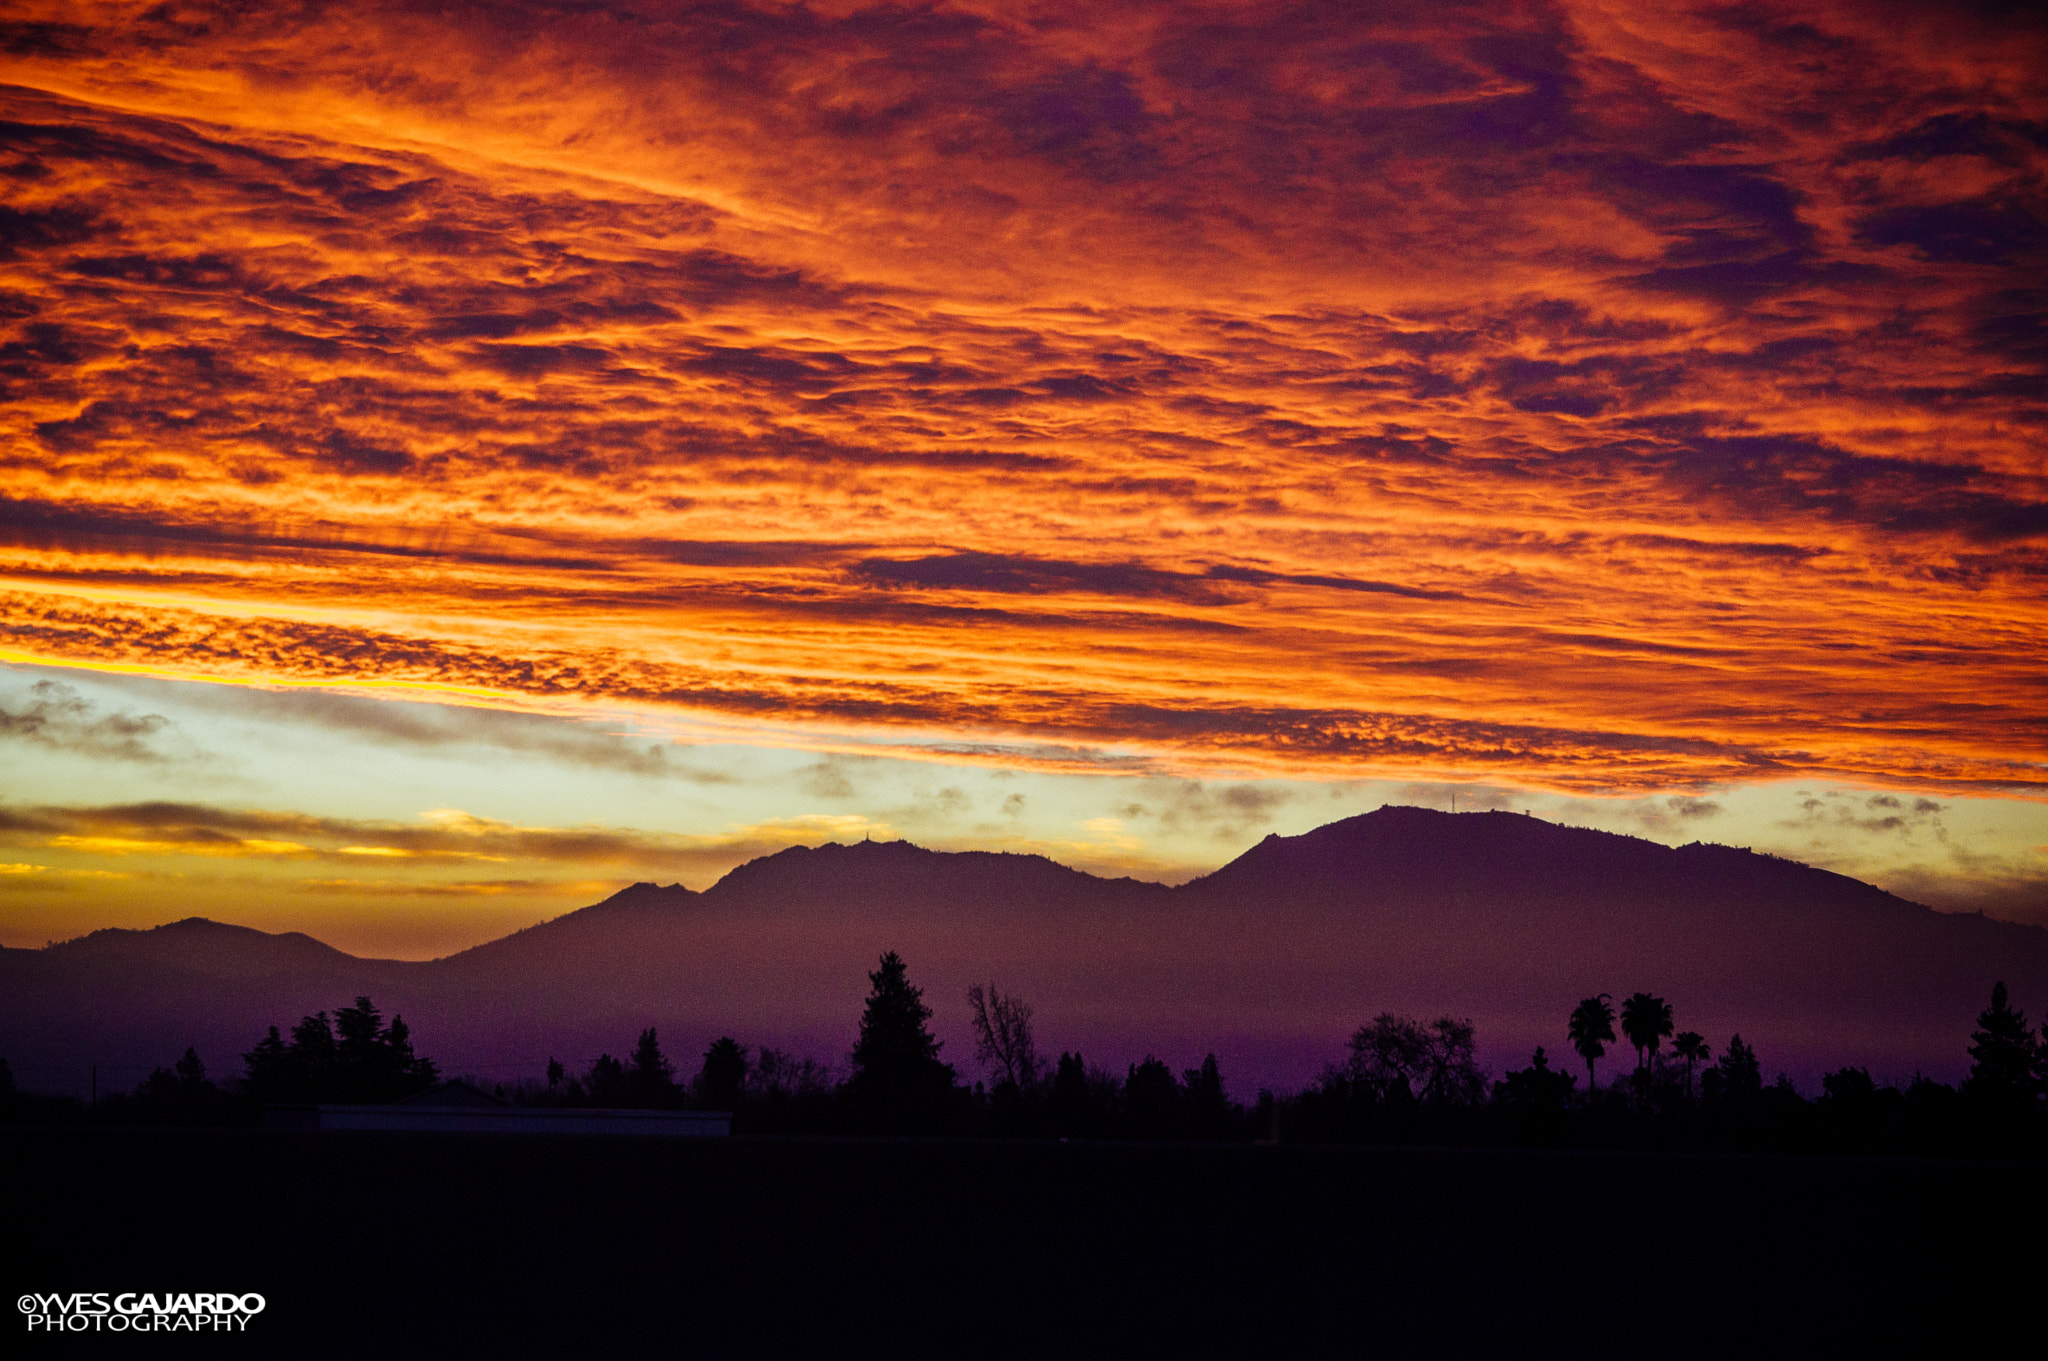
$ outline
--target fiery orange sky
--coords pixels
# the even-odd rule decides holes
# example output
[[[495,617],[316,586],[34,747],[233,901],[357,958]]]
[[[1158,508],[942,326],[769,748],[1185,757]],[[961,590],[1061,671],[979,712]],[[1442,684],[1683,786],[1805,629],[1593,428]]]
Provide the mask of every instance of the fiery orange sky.
[[[1513,802],[1809,855],[1802,800],[1856,805],[1832,854],[1938,901],[2048,916],[2048,456],[2048,31],[1995,4],[1049,4],[26,4],[0,19],[0,663],[0,861],[7,943],[205,904],[287,903],[312,922],[339,885],[416,896],[356,940],[423,952],[504,924],[419,900],[422,851],[500,865],[521,922],[611,882],[853,829],[1043,849],[1072,863],[1181,875],[1228,858],[1281,803],[1306,824],[1414,788]],[[399,779],[389,741],[318,788],[289,771],[292,732],[368,732],[378,705],[400,726],[471,722],[528,764],[475,795]],[[560,753],[627,734],[694,776],[699,803],[651,808],[618,791],[522,813],[504,783],[621,766]],[[282,878],[192,879],[192,847],[232,845]],[[612,860],[483,829],[641,836]],[[1175,842],[1161,810],[1202,805],[1209,831]],[[355,704],[340,727],[284,700],[303,693]],[[1045,781],[1013,807],[990,778]],[[1078,812],[1016,830],[1062,799]]]

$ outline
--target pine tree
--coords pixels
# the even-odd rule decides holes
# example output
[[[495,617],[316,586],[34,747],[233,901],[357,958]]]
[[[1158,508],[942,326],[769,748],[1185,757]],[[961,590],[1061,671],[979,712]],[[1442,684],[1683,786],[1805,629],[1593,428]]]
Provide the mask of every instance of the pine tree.
[[[197,1054],[195,1047],[189,1046],[175,1066],[175,1073],[180,1083],[185,1087],[195,1089],[208,1085],[204,1063]]]
[[[1231,1134],[1232,1112],[1215,1054],[1209,1052],[1200,1067],[1183,1070],[1182,1079],[1186,1093],[1190,1132],[1197,1138],[1226,1139]]]
[[[384,1056],[385,1069],[391,1083],[389,1099],[395,1099],[432,1086],[439,1078],[438,1066],[430,1059],[416,1055],[410,1040],[409,1030],[401,1015],[395,1015],[381,1039]]]
[[[2031,1107],[2037,1088],[2034,1071],[2036,1056],[2034,1037],[2023,1012],[2011,1007],[2005,983],[1995,983],[1989,1008],[1980,1014],[1969,1052],[1974,1062],[1961,1088],[1964,1095],[1987,1106],[2003,1110],[2019,1110]]]
[[[712,1108],[730,1110],[738,1103],[747,1078],[748,1064],[747,1050],[731,1037],[721,1037],[707,1048],[696,1084],[696,1096],[700,1102]]]
[[[860,1024],[859,1036],[851,1056],[853,1072],[847,1088],[871,1125],[883,1129],[902,1131],[934,1129],[944,1121],[944,1104],[954,1088],[954,1069],[937,1058],[942,1044],[926,1028],[933,1011],[923,1003],[921,990],[908,982],[906,964],[895,951],[882,955],[878,969],[870,972],[871,990]]]
[[[1085,1063],[1079,1052],[1062,1052],[1058,1058],[1048,1095],[1048,1109],[1054,1131],[1064,1137],[1082,1137],[1097,1133],[1102,1122],[1088,1077]]]
[[[335,1013],[334,1080],[332,1094],[326,1098],[348,1102],[379,1103],[393,1099],[393,1078],[381,1015],[368,996],[358,996],[352,1006],[341,1008]]]
[[[625,1071],[626,1104],[631,1107],[645,1109],[666,1109],[676,1105],[680,1095],[674,1082],[674,1066],[661,1051],[656,1028],[648,1026],[639,1035]]]
[[[332,1090],[337,1062],[337,1044],[327,1013],[323,1010],[305,1018],[293,1027],[289,1044],[290,1066],[295,1100],[330,1101],[337,1099]]]
[[[587,1076],[585,1085],[592,1104],[602,1107],[616,1107],[624,1105],[630,1100],[625,1065],[607,1052],[599,1055]]]
[[[1129,1066],[1123,1088],[1123,1116],[1128,1132],[1138,1138],[1159,1139],[1174,1137],[1180,1133],[1185,1095],[1166,1063],[1148,1054],[1144,1061]]]
[[[246,1072],[243,1085],[248,1094],[260,1102],[280,1102],[295,1098],[291,1054],[281,1036],[279,1028],[273,1025],[253,1049],[243,1055]]]
[[[380,1013],[368,997],[358,996],[352,1006],[339,1009],[332,1023],[325,1011],[304,1018],[293,1027],[287,1043],[275,1025],[243,1059],[247,1068],[242,1088],[260,1102],[387,1103],[432,1085],[439,1075],[436,1064],[415,1054],[404,1019],[395,1016],[388,1027],[382,1024]]]
[[[1708,1073],[1707,1094],[1714,1099],[1741,1103],[1753,1100],[1761,1095],[1762,1087],[1760,1062],[1754,1049],[1743,1041],[1739,1033],[1732,1036],[1719,1061]]]

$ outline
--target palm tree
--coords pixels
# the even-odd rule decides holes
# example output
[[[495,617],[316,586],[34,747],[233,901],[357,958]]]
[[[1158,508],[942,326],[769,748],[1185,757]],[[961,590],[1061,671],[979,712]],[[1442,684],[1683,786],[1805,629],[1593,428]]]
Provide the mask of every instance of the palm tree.
[[[1614,1041],[1616,1037],[1613,1025],[1615,1014],[1609,1002],[1610,995],[1605,993],[1583,999],[1571,1014],[1568,1025],[1568,1035],[1572,1045],[1588,1064],[1589,1092],[1596,1089],[1594,1062],[1605,1053],[1605,1045]]]
[[[1687,1102],[1691,1102],[1693,1095],[1693,1071],[1695,1063],[1704,1063],[1710,1056],[1710,1050],[1702,1035],[1697,1032],[1688,1031],[1677,1034],[1673,1041],[1674,1052],[1686,1062],[1686,1080]]]
[[[1621,1009],[1621,1025],[1624,1033],[1638,1052],[1638,1070],[1642,1069],[1656,1052],[1661,1038],[1673,1033],[1673,1013],[1669,1003],[1648,993],[1638,992],[1623,1002]]]

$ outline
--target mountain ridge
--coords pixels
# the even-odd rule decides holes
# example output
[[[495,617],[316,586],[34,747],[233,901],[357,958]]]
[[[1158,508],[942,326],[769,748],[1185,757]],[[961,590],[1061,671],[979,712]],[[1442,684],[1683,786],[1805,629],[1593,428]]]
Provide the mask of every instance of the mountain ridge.
[[[568,924],[598,917],[663,916],[696,904],[723,904],[741,896],[776,869],[814,857],[830,860],[834,853],[913,855],[925,863],[965,866],[1007,862],[1040,868],[1065,881],[1085,880],[1103,886],[1128,886],[1132,892],[1188,895],[1212,891],[1251,871],[1269,872],[1269,847],[1323,846],[1336,837],[1389,817],[1416,814],[1449,820],[1506,818],[1533,823],[1549,830],[1616,843],[1648,857],[1724,857],[1752,872],[1759,864],[1777,866],[1944,919],[1976,918],[2028,932],[2048,933],[2048,927],[1932,908],[1850,876],[1782,856],[1729,844],[1698,841],[1672,846],[1628,834],[1566,825],[1497,810],[1460,814],[1407,806],[1390,805],[1290,836],[1273,832],[1217,869],[1174,886],[1124,875],[1113,878],[1070,867],[1039,853],[933,850],[905,839],[792,846],[735,866],[705,890],[638,881],[599,901],[429,961],[405,961],[353,955],[303,932],[271,932],[195,916],[147,928],[104,928],[41,947],[0,947],[22,954],[96,947],[118,940],[125,943],[148,937],[163,939],[185,928],[207,927],[303,946],[362,963],[445,963]],[[1283,870],[1277,879],[1309,877],[1298,863]]]
[[[1563,1043],[1561,1016],[1582,995],[1647,989],[1670,997],[1683,1027],[1762,1038],[1791,1071],[1855,1062],[1881,1072],[1953,1071],[1992,982],[2008,981],[2020,1005],[2048,1004],[2048,929],[1931,910],[1834,872],[1713,842],[1679,847],[1516,815],[1389,807],[1288,837],[1270,835],[1215,871],[1177,886],[1096,876],[1035,854],[936,851],[901,841],[792,847],[738,866],[705,890],[637,883],[599,902],[432,962],[361,960],[307,937],[187,919],[143,932],[100,932],[39,950],[0,951],[0,1055],[34,1050],[63,1060],[154,1044],[157,1064],[203,1038],[210,1063],[246,1050],[263,1029],[368,993],[389,1013],[404,1012],[423,1046],[453,1071],[535,1072],[553,1055],[578,1064],[657,1023],[672,1055],[689,1056],[719,1034],[816,1053],[844,1053],[876,955],[895,948],[908,960],[957,1056],[973,1051],[959,1000],[969,982],[995,983],[1037,1005],[1043,1048],[1081,1047],[1091,1058],[1158,1051],[1192,1063],[1213,1048],[1232,1070],[1264,1082],[1300,1081],[1337,1053],[1352,1027],[1382,1010],[1472,1015],[1502,1062]]]

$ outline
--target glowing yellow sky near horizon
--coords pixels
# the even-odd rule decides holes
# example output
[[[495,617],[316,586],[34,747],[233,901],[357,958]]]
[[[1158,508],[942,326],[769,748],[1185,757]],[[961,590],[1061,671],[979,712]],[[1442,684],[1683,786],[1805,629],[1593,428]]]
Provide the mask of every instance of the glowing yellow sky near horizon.
[[[1478,783],[1568,798],[1650,799],[1815,782],[1903,797],[2038,800],[2048,787],[2048,467],[2042,435],[2048,400],[2048,48],[2041,29],[1886,5],[1632,6],[1065,5],[357,6],[242,16],[225,5],[17,4],[1,24],[0,647],[9,663],[433,697],[572,720],[615,712],[707,740],[1062,774],[1230,781]],[[18,767],[0,797],[36,804]]]

